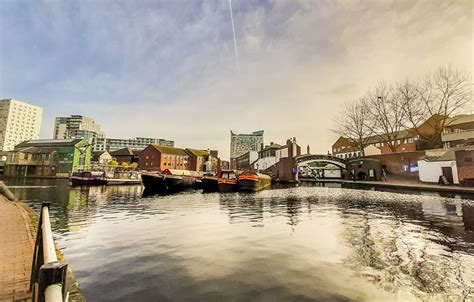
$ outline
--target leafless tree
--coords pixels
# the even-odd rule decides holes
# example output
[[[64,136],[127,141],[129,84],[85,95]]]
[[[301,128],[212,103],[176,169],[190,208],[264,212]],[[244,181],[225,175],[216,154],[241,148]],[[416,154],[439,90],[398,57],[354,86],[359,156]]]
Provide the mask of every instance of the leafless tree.
[[[420,81],[408,80],[397,85],[398,93],[402,99],[407,124],[406,127],[411,128],[418,136],[422,140],[426,142],[432,147],[439,147],[441,134],[448,118],[461,112],[472,100],[470,78],[468,74],[464,71],[449,66],[439,68],[434,72],[426,75],[424,79]],[[424,131],[420,126],[431,117],[430,125],[434,131]]]
[[[404,130],[406,122],[406,115],[403,106],[403,102],[398,91],[394,86],[383,83],[379,83],[374,89],[368,92],[368,101],[371,118],[374,123],[374,134],[389,147],[395,153],[400,143],[398,140],[402,138],[401,130]]]
[[[337,127],[334,132],[353,141],[356,148],[361,151],[362,155],[364,155],[364,148],[368,145],[368,141],[373,132],[373,127],[367,100],[368,99],[362,98],[353,102],[348,102],[343,105],[342,110],[336,121]]]

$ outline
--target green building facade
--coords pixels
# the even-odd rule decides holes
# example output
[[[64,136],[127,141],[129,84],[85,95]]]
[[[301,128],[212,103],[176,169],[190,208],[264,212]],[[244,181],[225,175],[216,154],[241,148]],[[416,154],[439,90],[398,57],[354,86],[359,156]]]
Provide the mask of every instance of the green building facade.
[[[83,170],[88,170],[91,164],[92,150],[92,146],[88,141],[80,139],[68,139],[64,140],[33,140],[24,142],[16,146],[14,151],[9,152],[5,166],[5,176],[18,177],[69,177],[73,172]]]

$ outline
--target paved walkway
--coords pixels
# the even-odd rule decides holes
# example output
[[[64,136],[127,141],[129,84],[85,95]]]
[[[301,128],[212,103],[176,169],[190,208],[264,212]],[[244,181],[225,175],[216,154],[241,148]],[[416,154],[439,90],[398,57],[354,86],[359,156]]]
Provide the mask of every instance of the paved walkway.
[[[337,183],[359,184],[364,185],[383,187],[387,187],[403,189],[420,190],[427,191],[442,192],[463,193],[474,194],[474,187],[463,187],[456,185],[440,185],[436,184],[424,183],[411,179],[389,177],[387,181],[363,181],[357,180],[357,181],[337,179],[321,179],[317,181],[318,182]],[[303,180],[304,181],[316,182],[316,181],[311,179],[307,180]]]
[[[24,299],[27,295],[29,284],[33,253],[34,243],[31,232],[29,219],[25,210],[19,203],[9,201],[4,196],[0,194],[0,301],[12,301]]]

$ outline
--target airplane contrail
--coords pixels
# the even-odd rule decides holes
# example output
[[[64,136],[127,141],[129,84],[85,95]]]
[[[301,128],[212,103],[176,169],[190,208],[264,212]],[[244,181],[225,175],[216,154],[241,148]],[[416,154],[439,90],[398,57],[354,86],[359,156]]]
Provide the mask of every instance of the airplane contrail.
[[[231,2],[233,0],[229,0],[229,5],[231,22],[233,35],[235,52],[237,68],[240,73],[240,66],[238,53],[236,37],[234,24],[233,17],[232,7]]]

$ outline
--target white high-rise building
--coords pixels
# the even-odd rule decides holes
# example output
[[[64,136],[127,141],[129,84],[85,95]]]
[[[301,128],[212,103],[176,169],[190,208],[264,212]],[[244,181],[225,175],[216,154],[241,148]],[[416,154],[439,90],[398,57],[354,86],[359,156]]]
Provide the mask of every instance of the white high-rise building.
[[[101,126],[95,122],[92,118],[80,115],[72,115],[68,117],[56,117],[55,120],[53,138],[56,139],[65,139],[80,138],[85,139],[91,142],[96,138],[103,138],[104,134],[101,130]]]
[[[0,151],[12,151],[16,145],[24,141],[34,139],[38,139],[39,137],[41,125],[43,108],[13,99],[4,99],[0,101]]]

